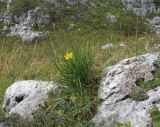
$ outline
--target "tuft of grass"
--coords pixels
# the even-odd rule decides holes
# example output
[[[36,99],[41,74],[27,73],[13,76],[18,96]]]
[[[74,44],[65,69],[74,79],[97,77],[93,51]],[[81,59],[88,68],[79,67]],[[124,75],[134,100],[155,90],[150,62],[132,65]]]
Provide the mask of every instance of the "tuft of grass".
[[[93,56],[91,53],[91,49],[88,48],[88,46],[84,47],[79,47],[81,48],[77,50],[73,49],[72,51],[74,51],[69,53],[72,54],[72,58],[68,59],[65,58],[65,56],[57,59],[56,62],[56,67],[58,71],[58,77],[57,77],[60,84],[64,85],[69,87],[77,92],[81,92],[80,91],[85,89],[91,85],[95,77],[94,75],[93,64]],[[66,53],[65,55],[67,55]]]

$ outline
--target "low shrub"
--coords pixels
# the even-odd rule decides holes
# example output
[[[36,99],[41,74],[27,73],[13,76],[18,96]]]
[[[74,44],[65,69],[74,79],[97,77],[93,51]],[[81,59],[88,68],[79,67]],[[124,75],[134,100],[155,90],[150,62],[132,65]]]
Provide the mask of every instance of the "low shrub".
[[[134,87],[136,88],[133,88],[129,95],[131,99],[135,100],[136,101],[142,101],[146,99],[147,99],[146,91],[143,89],[139,87]]]

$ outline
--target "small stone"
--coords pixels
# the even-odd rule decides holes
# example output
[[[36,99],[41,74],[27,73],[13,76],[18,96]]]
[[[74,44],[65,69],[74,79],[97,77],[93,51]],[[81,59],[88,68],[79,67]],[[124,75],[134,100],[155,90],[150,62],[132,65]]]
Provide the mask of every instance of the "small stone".
[[[106,17],[106,20],[107,18],[110,22],[115,23],[117,22],[117,17],[116,16],[111,14],[112,13],[108,13]]]
[[[104,45],[103,44],[102,49],[107,49],[114,48],[114,45],[111,43],[109,43]]]

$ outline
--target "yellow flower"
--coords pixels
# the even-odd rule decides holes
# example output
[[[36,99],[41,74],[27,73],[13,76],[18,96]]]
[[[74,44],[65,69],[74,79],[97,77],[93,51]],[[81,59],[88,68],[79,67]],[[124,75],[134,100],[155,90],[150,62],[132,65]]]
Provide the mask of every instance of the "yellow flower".
[[[61,110],[58,110],[57,113],[59,116],[63,116],[64,114],[65,113]]]
[[[77,98],[76,96],[71,96],[70,99],[72,102],[75,102]]]
[[[64,56],[65,60],[68,60],[73,59],[73,53],[71,52],[67,52]]]

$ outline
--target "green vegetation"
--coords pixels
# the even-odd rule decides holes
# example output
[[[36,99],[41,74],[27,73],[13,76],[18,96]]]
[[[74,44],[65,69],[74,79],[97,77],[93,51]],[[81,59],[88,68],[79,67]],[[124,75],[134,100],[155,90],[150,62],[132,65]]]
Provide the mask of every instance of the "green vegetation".
[[[33,1],[29,0],[22,0],[24,1],[17,0],[13,0],[12,5],[12,13],[19,16],[24,13],[28,11],[28,10],[35,9],[33,8],[37,7],[38,0],[31,0]]]
[[[77,93],[82,91],[91,85],[94,79],[95,73],[93,69],[93,57],[91,53],[90,54],[91,50],[90,48],[85,49],[87,48],[85,47],[81,47],[78,51],[74,49],[72,51],[74,52],[68,52],[64,55],[64,59],[63,57],[57,60],[56,65],[57,69],[59,73],[58,75],[59,83],[60,84],[67,86],[69,86],[71,90],[72,89]]]
[[[5,2],[0,2],[0,12],[5,12],[7,7]]]
[[[160,6],[160,1],[158,0],[154,0],[154,4],[158,7]]]
[[[43,12],[52,13],[53,9],[53,6],[51,4],[43,2],[39,0],[31,0],[33,1],[29,0],[25,0],[21,1],[17,0],[13,0],[12,5],[12,6],[11,10],[14,15],[20,16],[24,13],[25,13],[29,10],[37,8],[35,7],[40,7]]]
[[[64,54],[68,51],[73,52],[73,58],[78,59],[79,62],[73,64],[80,65],[84,65],[79,63],[81,59],[84,61],[86,57],[92,61],[90,64],[84,64],[96,71],[94,73],[94,79],[99,76],[99,72],[102,68],[116,63],[124,58],[142,54],[146,52],[156,51],[150,48],[144,50],[144,45],[149,41],[151,45],[157,40],[159,40],[159,37],[150,35],[146,36],[142,39],[137,39],[136,36],[126,37],[127,36],[117,35],[116,38],[114,33],[108,33],[108,31],[101,31],[97,30],[88,32],[75,30],[69,31],[62,29],[53,28],[53,31],[50,32],[48,39],[43,41],[40,43],[22,45],[19,38],[12,38],[1,36],[0,71],[0,84],[4,87],[0,87],[0,102],[2,103],[5,91],[8,86],[18,80],[37,79],[45,80],[49,81],[57,79],[60,75],[59,69],[56,67],[57,63],[56,58],[64,62],[72,62],[64,60]],[[47,107],[43,108],[35,114],[35,119],[32,123],[28,123],[22,120],[15,116],[10,119],[5,119],[2,112],[1,114],[0,120],[10,123],[14,127],[42,127],[40,126],[52,127],[53,125],[60,126],[64,126],[63,123],[64,122],[66,126],[80,126],[93,127],[90,121],[94,115],[96,111],[99,101],[97,97],[98,87],[98,80],[92,80],[91,84],[85,83],[84,88],[81,93],[77,92],[77,93],[72,90],[71,87],[67,88],[64,87],[64,84],[61,86],[63,91],[58,99],[53,99],[51,95],[51,97]],[[106,40],[115,44],[118,44],[125,41],[129,48],[123,49],[114,49],[102,50],[101,48],[106,42]],[[84,56],[82,50],[89,53],[87,56]],[[87,48],[83,47],[89,44],[89,50],[84,50]],[[90,53],[96,55],[95,56],[89,55]],[[80,72],[80,76],[83,71],[77,71]],[[49,107],[51,107],[50,112],[48,110]]]
[[[92,7],[84,8],[80,7],[53,9],[47,4],[38,3],[44,10],[52,13],[55,19],[53,24],[46,28],[39,28],[44,31],[48,31],[48,38],[39,43],[26,44],[22,45],[19,37],[7,37],[0,35],[0,107],[1,109],[5,90],[6,90],[8,86],[18,80],[45,80],[49,81],[54,80],[59,84],[62,89],[60,96],[56,99],[53,98],[51,92],[49,101],[46,107],[43,108],[34,114],[35,120],[29,123],[21,119],[17,116],[7,119],[4,118],[3,112],[0,112],[0,121],[9,123],[13,127],[54,127],[52,126],[61,127],[95,127],[90,121],[95,114],[99,101],[97,95],[99,84],[99,77],[103,68],[112,65],[125,58],[143,54],[147,52],[152,52],[159,51],[152,48],[153,44],[160,42],[160,37],[154,35],[148,31],[148,27],[145,23],[143,18],[128,13],[124,13],[120,0],[108,0],[109,7],[106,3],[102,7],[101,2],[107,3],[106,0],[99,1],[94,0],[97,4],[97,8]],[[133,90],[130,96],[136,100],[142,100],[146,98],[145,91],[156,87],[159,83],[160,68],[155,71],[155,79],[147,82],[141,81],[138,84],[138,88]],[[37,5],[37,1],[25,0],[13,0],[13,14],[20,15],[25,12],[36,7]],[[126,48],[115,48],[104,50],[100,47],[107,43],[112,43],[116,45],[123,43],[129,46]],[[118,17],[118,23],[113,24],[105,18],[105,17],[108,12],[112,13]],[[72,20],[70,17],[77,13],[91,15],[91,18],[87,19],[80,19]],[[64,57],[64,55],[67,51],[72,53],[73,57],[70,57],[68,61]],[[156,127],[159,125],[157,118],[154,123]],[[71,24],[75,24],[73,28],[67,29]],[[117,126],[118,127],[123,125],[118,123]],[[126,123],[126,127],[128,127],[130,123]],[[150,45],[146,49],[145,45]]]
[[[127,122],[126,124],[118,123],[117,122],[116,127],[131,127],[131,122]]]
[[[132,99],[138,101],[142,101],[146,99],[147,99],[146,91],[143,89],[139,87],[134,87],[136,88],[133,88],[129,95],[131,98]]]

